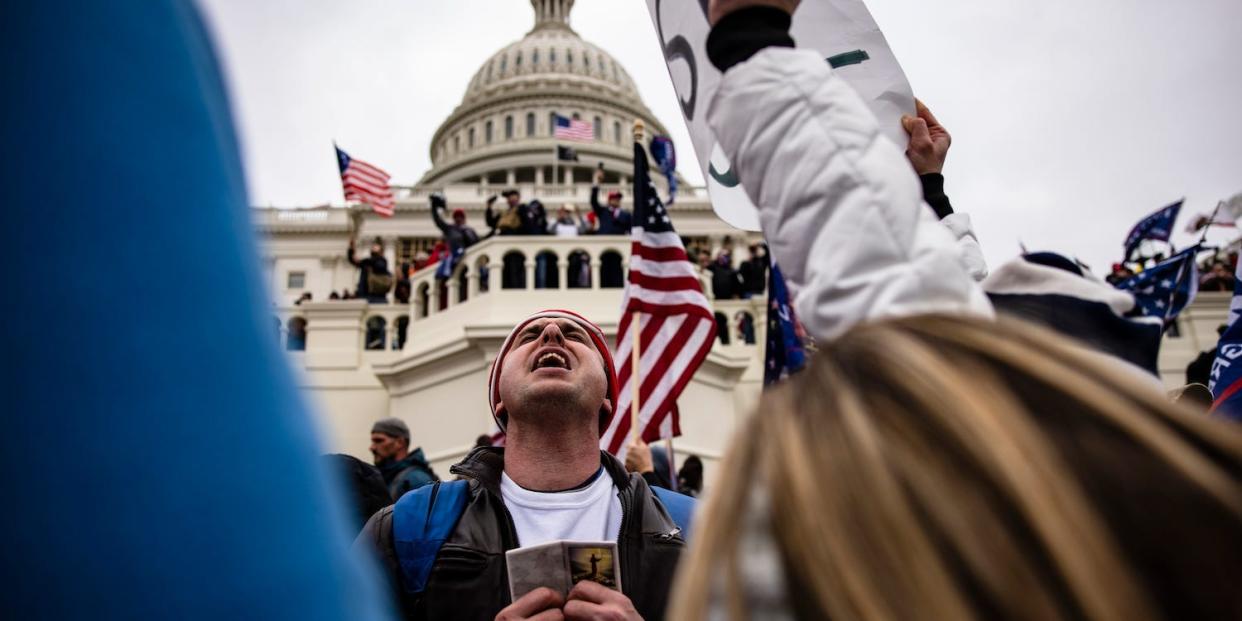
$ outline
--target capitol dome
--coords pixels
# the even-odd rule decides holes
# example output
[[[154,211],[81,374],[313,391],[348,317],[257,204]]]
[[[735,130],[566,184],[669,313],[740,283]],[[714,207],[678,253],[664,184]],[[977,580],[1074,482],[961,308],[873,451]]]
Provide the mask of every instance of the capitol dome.
[[[613,57],[600,48],[582,39],[570,26],[569,17],[575,0],[530,0],[535,14],[535,26],[524,38],[499,50],[476,71],[460,104],[435,133],[430,148],[433,168],[425,174],[419,185],[444,185],[452,183],[531,183],[539,185],[553,182],[553,155],[557,143],[575,148],[581,161],[557,166],[560,181],[579,182],[589,181],[595,166],[602,161],[610,181],[618,180],[632,172],[632,127],[635,120],[642,119],[651,133],[668,134],[642,101],[630,75]],[[594,125],[594,140],[586,143],[553,140],[553,115],[578,119]]]

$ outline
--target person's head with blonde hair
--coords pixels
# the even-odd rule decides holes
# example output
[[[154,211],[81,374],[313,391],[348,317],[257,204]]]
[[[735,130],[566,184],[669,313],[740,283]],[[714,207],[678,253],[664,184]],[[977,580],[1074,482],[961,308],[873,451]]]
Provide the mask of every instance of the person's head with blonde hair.
[[[670,618],[929,619],[1096,619],[1238,618],[1242,613],[1242,457],[1242,432],[1232,424],[1180,409],[1125,369],[1044,329],[1007,319],[999,322],[925,315],[861,326],[822,347],[810,368],[783,387],[766,394],[728,452],[677,585]]]

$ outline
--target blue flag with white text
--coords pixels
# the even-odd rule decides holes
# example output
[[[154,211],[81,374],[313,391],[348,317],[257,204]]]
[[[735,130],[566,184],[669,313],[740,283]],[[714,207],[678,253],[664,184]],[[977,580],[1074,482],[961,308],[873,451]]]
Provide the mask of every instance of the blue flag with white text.
[[[1242,313],[1242,278],[1235,276],[1235,292],[1232,300],[1229,317],[1229,327],[1219,340],[1217,347],[1217,355],[1212,367],[1209,387],[1214,397],[1213,412],[1228,418],[1242,420],[1242,360],[1242,322],[1237,320]]]
[[[769,385],[776,383],[801,370],[806,366],[806,354],[797,330],[795,315],[789,303],[787,288],[779,267],[774,263],[770,267],[767,319],[767,333],[765,357],[764,384]]]
[[[1129,261],[1143,240],[1169,241],[1174,225],[1184,201],[1179,201],[1143,219],[1130,231],[1125,244],[1125,259]]]
[[[1161,263],[1117,285],[1118,289],[1129,291],[1134,295],[1138,309],[1143,316],[1162,319],[1167,323],[1173,319],[1194,300],[1197,294],[1199,277],[1195,256],[1201,247],[1196,246],[1183,251]]]

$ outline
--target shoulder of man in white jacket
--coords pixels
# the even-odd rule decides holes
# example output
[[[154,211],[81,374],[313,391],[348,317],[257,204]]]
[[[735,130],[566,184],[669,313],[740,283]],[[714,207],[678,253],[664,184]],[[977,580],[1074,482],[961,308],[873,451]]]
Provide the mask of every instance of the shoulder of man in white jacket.
[[[818,339],[832,339],[859,322],[887,317],[934,313],[953,313],[992,317],[992,308],[981,288],[965,270],[955,238],[923,203],[918,180],[900,148],[881,134],[877,120],[857,93],[815,52],[770,46],[727,71],[710,105],[707,118],[751,201],[759,206],[761,226],[775,259],[795,292],[795,307],[807,329]]]

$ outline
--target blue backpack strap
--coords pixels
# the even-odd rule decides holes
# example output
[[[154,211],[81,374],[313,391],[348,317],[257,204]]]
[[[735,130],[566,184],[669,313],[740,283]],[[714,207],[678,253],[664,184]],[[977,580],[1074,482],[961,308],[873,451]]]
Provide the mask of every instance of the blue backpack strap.
[[[402,496],[393,508],[393,543],[400,567],[403,587],[408,593],[421,593],[425,588],[433,565],[440,548],[451,534],[464,510],[469,498],[468,482],[459,480],[425,485]]]
[[[681,536],[688,543],[691,539],[691,528],[695,509],[697,502],[694,498],[653,485],[651,488],[665,508],[674,522],[681,530]]]

